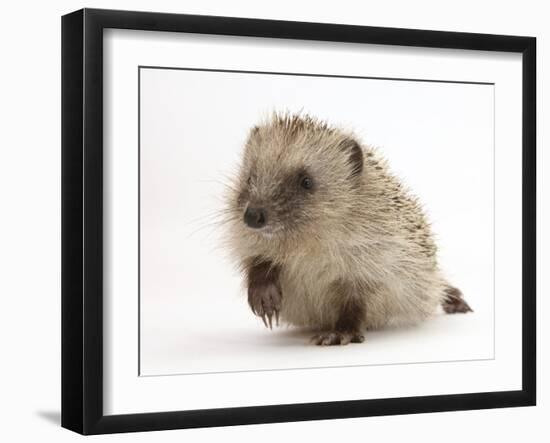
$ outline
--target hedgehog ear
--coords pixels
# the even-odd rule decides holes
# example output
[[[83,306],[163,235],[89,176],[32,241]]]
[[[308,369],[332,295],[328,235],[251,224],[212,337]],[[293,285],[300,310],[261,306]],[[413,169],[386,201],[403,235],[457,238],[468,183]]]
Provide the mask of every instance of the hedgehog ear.
[[[358,142],[351,138],[347,138],[340,144],[340,148],[348,155],[350,163],[352,167],[351,177],[361,176],[363,169],[363,152]]]

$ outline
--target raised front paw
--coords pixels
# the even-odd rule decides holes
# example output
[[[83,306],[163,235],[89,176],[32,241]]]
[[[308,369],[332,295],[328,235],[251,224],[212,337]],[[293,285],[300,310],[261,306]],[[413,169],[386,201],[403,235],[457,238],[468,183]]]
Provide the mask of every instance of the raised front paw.
[[[312,337],[311,342],[317,345],[323,346],[336,345],[346,345],[350,343],[362,343],[365,339],[361,333],[357,332],[352,332],[333,331],[329,332],[323,332]]]
[[[251,285],[248,290],[248,301],[251,308],[255,315],[261,317],[266,327],[272,328],[274,316],[277,326],[279,322],[279,314],[281,309],[282,297],[281,291],[275,283],[269,282]]]

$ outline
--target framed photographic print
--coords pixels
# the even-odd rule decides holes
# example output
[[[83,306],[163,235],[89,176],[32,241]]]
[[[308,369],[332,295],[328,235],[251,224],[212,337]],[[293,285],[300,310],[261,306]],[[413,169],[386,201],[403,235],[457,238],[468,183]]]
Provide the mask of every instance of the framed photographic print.
[[[535,405],[536,394],[535,317],[536,284],[535,38],[235,18],[84,9],[62,17],[62,426],[84,434],[92,434]]]

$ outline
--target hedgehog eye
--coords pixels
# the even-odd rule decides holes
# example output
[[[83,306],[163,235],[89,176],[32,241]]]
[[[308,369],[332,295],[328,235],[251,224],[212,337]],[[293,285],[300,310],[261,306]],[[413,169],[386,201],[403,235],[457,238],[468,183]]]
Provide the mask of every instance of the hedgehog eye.
[[[313,182],[311,178],[307,176],[303,176],[300,181],[300,186],[305,189],[311,189],[313,185]]]

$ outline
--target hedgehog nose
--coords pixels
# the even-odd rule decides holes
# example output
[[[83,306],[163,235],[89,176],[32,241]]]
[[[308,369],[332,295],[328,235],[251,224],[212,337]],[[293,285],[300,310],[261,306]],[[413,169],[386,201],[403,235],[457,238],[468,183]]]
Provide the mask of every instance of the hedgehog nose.
[[[244,217],[244,221],[249,227],[258,229],[263,227],[266,223],[266,211],[262,208],[254,208],[248,207],[245,212]]]

